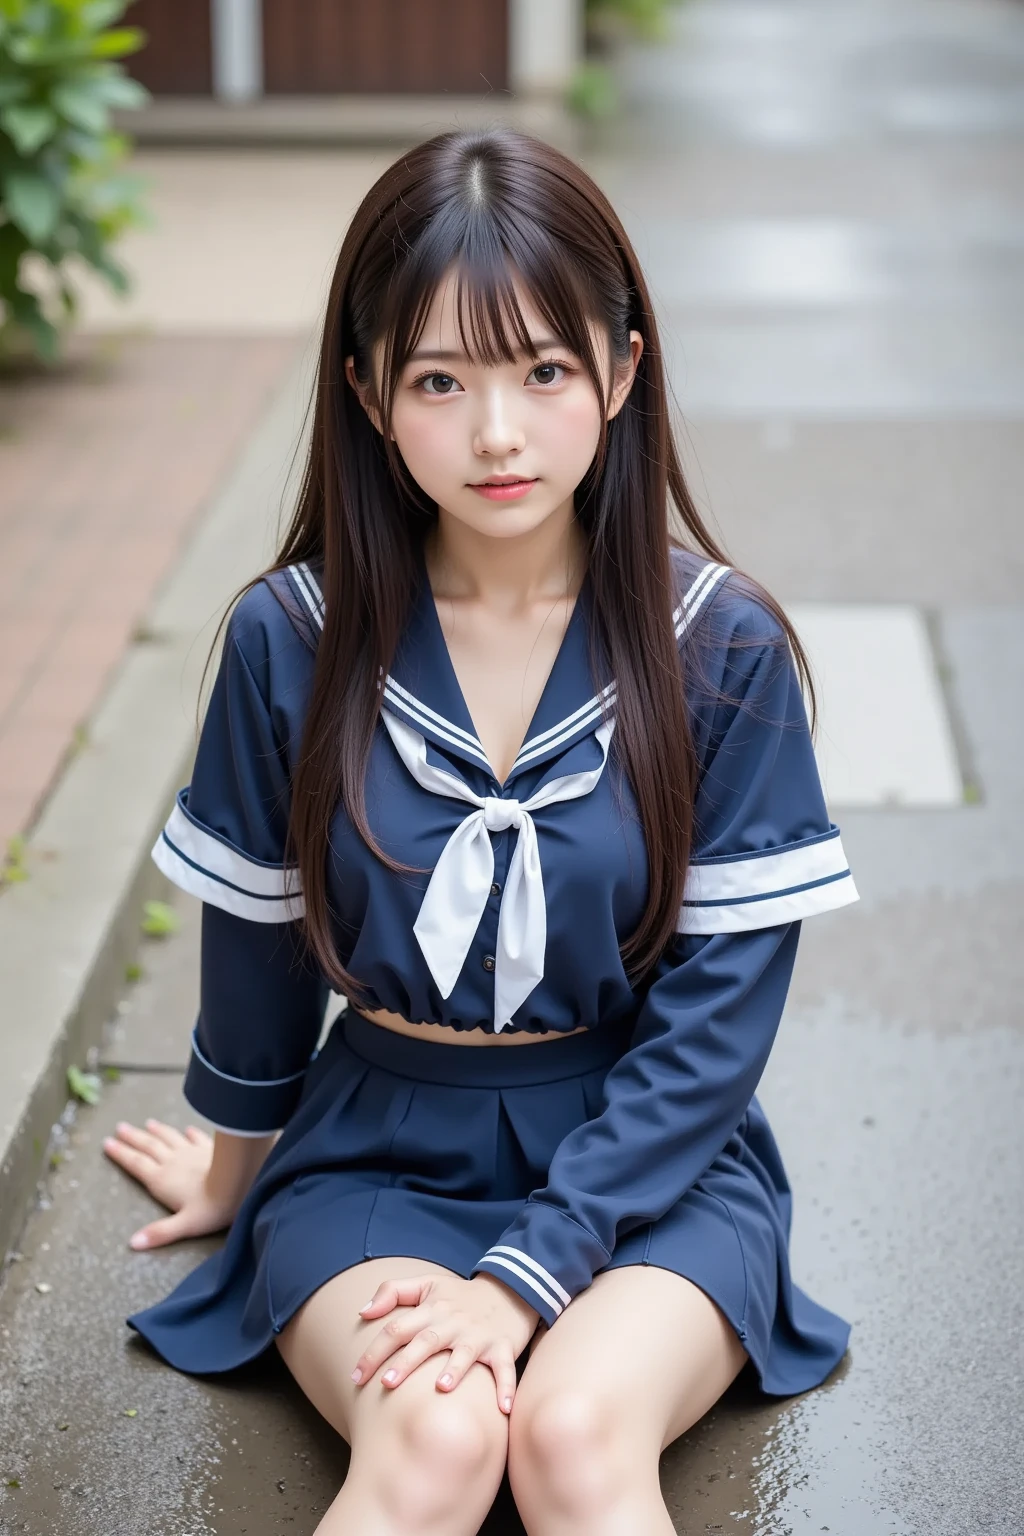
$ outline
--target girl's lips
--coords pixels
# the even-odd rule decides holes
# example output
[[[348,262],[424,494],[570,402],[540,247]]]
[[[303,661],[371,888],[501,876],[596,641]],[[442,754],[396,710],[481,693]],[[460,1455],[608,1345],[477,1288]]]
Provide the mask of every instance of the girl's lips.
[[[471,488],[489,500],[502,501],[518,499],[526,495],[537,482],[535,478],[496,483],[484,483],[472,484]]]

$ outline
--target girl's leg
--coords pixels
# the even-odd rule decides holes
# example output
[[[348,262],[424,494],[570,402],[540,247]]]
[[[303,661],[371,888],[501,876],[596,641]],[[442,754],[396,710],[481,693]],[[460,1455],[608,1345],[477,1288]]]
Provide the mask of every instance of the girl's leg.
[[[280,1334],[276,1346],[306,1396],[351,1447],[350,1470],[342,1488],[317,1529],[318,1536],[466,1536],[476,1536],[501,1484],[507,1455],[508,1419],[498,1408],[494,1378],[488,1368],[476,1364],[453,1392],[441,1392],[435,1384],[450,1356],[446,1350],[429,1359],[393,1391],[379,1384],[379,1374],[359,1388],[349,1375],[366,1344],[388,1320],[362,1321],[357,1313],[383,1279],[407,1277],[442,1268],[419,1259],[383,1258],[366,1261],[340,1274],[315,1293]]]
[[[674,1528],[660,1491],[659,1460],[662,1450],[701,1417],[723,1393],[748,1358],[737,1337],[715,1304],[696,1286],[671,1272],[651,1266],[631,1266],[603,1272],[570,1304],[551,1330],[536,1336],[510,1415],[508,1466],[511,1487],[528,1536],[672,1536]]]

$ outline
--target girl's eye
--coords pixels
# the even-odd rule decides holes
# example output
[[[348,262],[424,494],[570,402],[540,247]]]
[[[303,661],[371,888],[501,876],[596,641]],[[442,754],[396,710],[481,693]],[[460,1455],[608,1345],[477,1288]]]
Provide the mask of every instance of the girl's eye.
[[[545,362],[536,366],[532,371],[530,376],[538,385],[551,385],[561,382],[567,371],[566,366],[555,362]]]
[[[425,393],[435,395],[447,395],[459,391],[461,387],[453,377],[444,373],[433,373],[422,378],[418,382]]]

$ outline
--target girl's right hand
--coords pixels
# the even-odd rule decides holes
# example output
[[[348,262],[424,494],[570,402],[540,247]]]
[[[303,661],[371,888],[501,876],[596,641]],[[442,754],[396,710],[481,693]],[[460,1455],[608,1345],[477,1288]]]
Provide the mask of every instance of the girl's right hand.
[[[142,1129],[125,1122],[117,1123],[116,1134],[103,1141],[103,1151],[115,1163],[142,1184],[151,1195],[173,1213],[142,1228],[129,1239],[131,1248],[146,1249],[168,1244],[178,1240],[215,1233],[229,1226],[241,1201],[212,1191],[210,1176],[214,1154],[214,1138],[192,1125],[184,1132],[151,1118]]]

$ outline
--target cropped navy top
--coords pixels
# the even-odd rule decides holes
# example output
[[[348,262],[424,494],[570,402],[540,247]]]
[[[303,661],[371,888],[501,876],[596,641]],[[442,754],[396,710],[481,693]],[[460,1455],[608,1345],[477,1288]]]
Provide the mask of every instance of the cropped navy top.
[[[619,1234],[662,1215],[710,1165],[742,1121],[772,1047],[791,974],[801,919],[857,900],[837,828],[828,819],[796,674],[781,626],[726,567],[675,551],[678,645],[700,649],[686,669],[689,711],[699,766],[693,855],[675,937],[640,986],[630,984],[619,950],[644,911],[648,866],[635,800],[614,759],[615,681],[592,674],[584,585],[522,748],[505,783],[496,780],[462,697],[424,573],[383,693],[366,779],[367,820],[382,849],[420,873],[394,874],[369,850],[340,808],[331,826],[328,887],[340,959],[365,988],[365,1006],[462,1030],[566,1031],[615,1023],[631,1026],[631,1046],[608,1072],[603,1113],[572,1131],[557,1148],[545,1188],[532,1193],[514,1223],[476,1267],[499,1277],[551,1321],[609,1258]],[[231,617],[190,785],[181,795],[152,854],[163,872],[204,902],[200,1008],[185,1089],[188,1102],[217,1126],[245,1136],[282,1127],[296,1105],[322,1027],[328,987],[301,947],[302,893],[297,871],[283,862],[293,776],[324,615],[317,572],[304,564],[266,577],[241,599]]]

